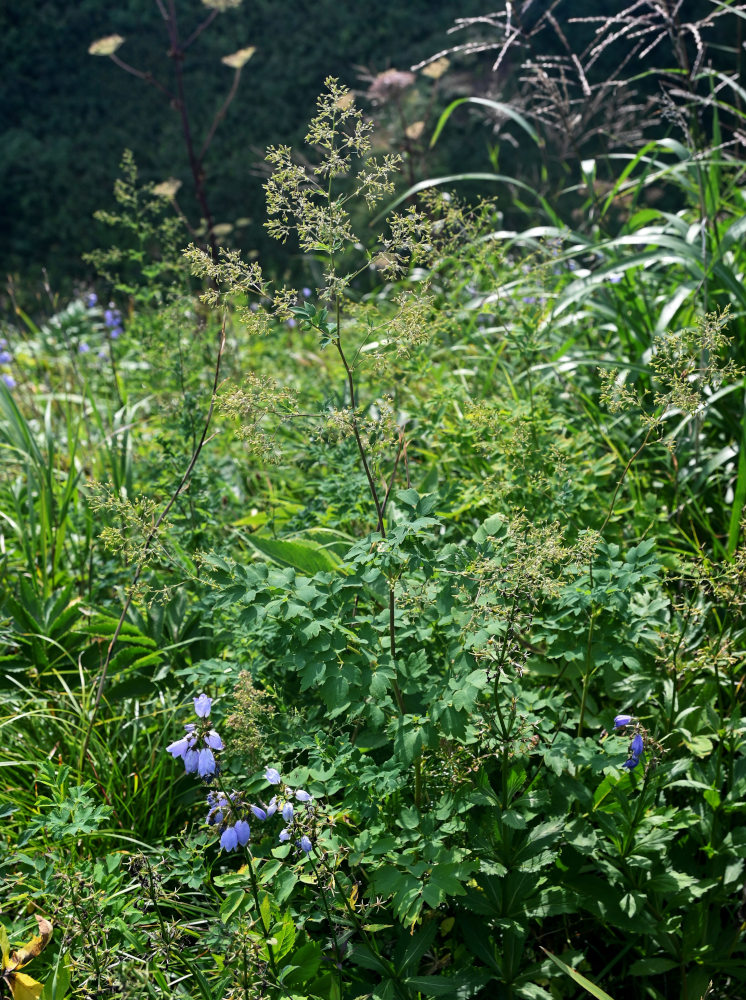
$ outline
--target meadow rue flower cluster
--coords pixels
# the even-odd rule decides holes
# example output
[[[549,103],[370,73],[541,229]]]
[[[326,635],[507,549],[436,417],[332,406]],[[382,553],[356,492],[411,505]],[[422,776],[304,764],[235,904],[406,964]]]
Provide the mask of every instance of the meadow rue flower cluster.
[[[199,724],[189,723],[185,725],[186,735],[179,740],[173,742],[166,749],[175,758],[181,758],[184,762],[186,773],[197,772],[201,778],[210,779],[217,773],[217,763],[213,752],[224,750],[223,742],[208,720],[211,709],[212,699],[203,693],[193,699],[196,714],[202,720]]]

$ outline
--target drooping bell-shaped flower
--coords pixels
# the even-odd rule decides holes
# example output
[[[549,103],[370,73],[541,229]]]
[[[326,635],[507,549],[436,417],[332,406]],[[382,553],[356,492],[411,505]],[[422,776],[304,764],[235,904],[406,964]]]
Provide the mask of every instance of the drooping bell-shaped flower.
[[[300,838],[299,844],[300,848],[307,854],[311,853],[312,847],[312,843],[308,836],[304,835]]]
[[[237,848],[238,844],[238,835],[235,828],[228,826],[223,832],[220,839],[220,844],[223,849],[227,851],[231,851]]]
[[[238,842],[241,846],[245,846],[248,842],[250,838],[250,827],[248,822],[244,820],[240,820],[236,822],[234,829],[238,838]]]
[[[286,801],[282,809],[282,816],[286,823],[290,823],[292,820],[294,814],[294,810],[292,804]]]
[[[636,733],[633,737],[630,744],[630,754],[634,757],[638,758],[644,753],[644,743],[643,738],[640,733]]]
[[[209,730],[211,731],[203,738],[206,745],[214,750],[220,751],[224,749],[224,745],[221,738],[215,730]]]
[[[172,743],[165,749],[175,758],[184,758],[191,745],[194,741],[192,737],[186,736]]]
[[[254,816],[263,821],[267,820],[267,812],[259,806],[251,804],[250,809]]]
[[[617,715],[614,720],[614,728],[620,728],[630,724],[632,722],[633,716],[629,715]]]
[[[198,768],[199,776],[203,778],[209,777],[215,773],[215,759],[212,750],[208,748],[204,748],[199,751]]]
[[[278,771],[274,768],[268,767],[265,771],[265,779],[271,784],[279,784],[281,781],[281,777]]]
[[[312,796],[305,790],[300,789],[295,791],[295,795],[296,799],[302,802],[308,802],[312,800]]]
[[[201,693],[198,697],[194,698],[194,705],[195,713],[201,718],[205,718],[210,715],[212,699],[203,693]]]
[[[198,770],[199,758],[199,753],[196,749],[190,748],[184,755],[184,761],[186,773],[193,773]]]
[[[287,829],[283,829],[280,833],[278,838],[281,843],[287,842],[290,838],[290,833]]]

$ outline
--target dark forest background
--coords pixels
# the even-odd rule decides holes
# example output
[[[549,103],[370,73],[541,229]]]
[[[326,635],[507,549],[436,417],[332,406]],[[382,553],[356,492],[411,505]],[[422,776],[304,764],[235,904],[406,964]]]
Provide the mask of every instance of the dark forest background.
[[[31,275],[45,265],[53,281],[86,277],[80,254],[111,238],[92,217],[95,210],[112,204],[112,187],[124,149],[132,148],[142,179],[160,181],[171,175],[190,182],[178,117],[156,89],[116,68],[108,59],[88,56],[88,46],[98,37],[116,33],[127,39],[119,55],[170,83],[166,35],[158,9],[152,0],[133,0],[113,6],[97,0],[2,4],[0,26],[2,133],[0,137],[0,215],[3,230],[2,271]],[[208,185],[218,223],[252,220],[238,239],[245,247],[261,239],[263,212],[260,166],[267,144],[298,142],[326,75],[337,76],[349,86],[362,86],[356,67],[405,69],[447,44],[446,31],[456,16],[480,13],[481,0],[408,0],[407,4],[341,3],[337,0],[256,0],[220,16],[189,50],[185,65],[186,86],[197,135],[203,134],[231,84],[232,71],[220,63],[221,57],[247,45],[255,45],[258,51],[244,69],[239,92],[218,131],[206,162]],[[178,4],[183,35],[209,12],[196,0]],[[446,160],[455,150],[443,147]]]
[[[10,2],[0,7],[0,56],[4,68],[0,85],[0,224],[3,235],[0,270],[24,283],[37,283],[44,267],[54,288],[64,293],[93,277],[81,254],[111,242],[111,233],[93,218],[95,210],[113,206],[112,188],[125,147],[132,150],[143,181],[182,180],[181,202],[193,220],[190,177],[178,116],[155,88],[87,52],[92,41],[115,32],[126,39],[118,55],[169,84],[172,70],[163,21],[154,0],[129,0],[113,7],[94,0],[36,2]],[[483,0],[410,0],[406,4],[342,3],[337,0],[257,0],[221,14],[188,51],[184,64],[186,91],[198,145],[231,84],[232,73],[220,58],[250,44],[258,50],[244,69],[238,92],[205,160],[206,183],[216,224],[234,227],[221,241],[258,254],[267,266],[283,268],[286,251],[264,236],[263,155],[271,142],[300,146],[305,124],[325,78],[331,74],[364,95],[369,85],[363,71],[405,70],[449,46],[477,36],[478,29],[448,35],[455,20],[487,13]],[[541,162],[518,128],[507,143],[483,109],[467,109],[452,118],[434,150],[419,162],[417,179],[462,170],[488,171],[498,169],[557,192],[568,179],[568,156],[593,156],[608,150],[605,131],[590,132],[583,149],[550,149]],[[525,84],[509,56],[493,74],[494,51],[457,57],[437,86],[422,144],[425,149],[439,112],[456,96],[479,95],[510,101]],[[618,0],[577,0],[558,4],[545,0],[523,7],[526,30],[552,7],[571,47],[580,52],[592,36],[592,26],[568,23],[570,17],[613,14],[622,8]],[[594,80],[601,80],[624,61],[627,41],[609,46],[593,68]],[[200,0],[183,0],[177,5],[183,37],[208,13]],[[630,66],[630,74],[674,62],[663,44],[650,57],[647,65]],[[636,83],[655,105],[660,87],[655,75]],[[685,5],[687,18],[711,7],[705,0],[689,0]],[[544,32],[540,43],[547,52],[563,50],[559,40]],[[676,128],[652,117],[658,134]],[[717,59],[717,28],[709,52]],[[386,109],[366,107],[386,120]]]

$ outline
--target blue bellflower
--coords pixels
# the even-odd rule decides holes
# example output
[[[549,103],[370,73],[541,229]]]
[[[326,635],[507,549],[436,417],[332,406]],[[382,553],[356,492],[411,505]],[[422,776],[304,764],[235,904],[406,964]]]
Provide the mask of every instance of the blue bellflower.
[[[223,832],[220,839],[220,844],[223,849],[227,851],[231,851],[237,848],[238,844],[238,834],[235,827],[228,826]]]
[[[166,748],[167,752],[171,753],[174,758],[184,758],[186,753],[192,746],[194,742],[194,738],[188,735],[172,743]]]
[[[639,764],[640,759],[644,752],[644,741],[641,733],[636,733],[633,737],[630,743],[628,760],[621,765],[631,771]]]
[[[204,718],[210,715],[212,699],[207,696],[202,692],[199,696],[193,699],[195,712],[199,718]]]
[[[198,770],[200,777],[205,778],[211,776],[215,773],[216,763],[212,750],[208,748],[204,748],[199,751]]]
[[[202,721],[198,729],[195,723],[185,724],[186,735],[168,745],[166,749],[173,757],[182,759],[187,773],[198,773],[201,778],[210,779],[216,774],[217,766],[214,751],[220,751],[224,749],[223,741],[214,729],[209,729],[210,723]],[[210,714],[212,699],[203,693],[193,699],[196,715],[204,721]]]

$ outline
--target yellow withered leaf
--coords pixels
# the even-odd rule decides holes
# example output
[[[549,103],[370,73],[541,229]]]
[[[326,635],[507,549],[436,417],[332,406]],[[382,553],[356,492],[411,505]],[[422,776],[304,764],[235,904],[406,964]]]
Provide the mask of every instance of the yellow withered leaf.
[[[28,943],[12,953],[7,966],[11,971],[21,968],[43,951],[51,937],[53,929],[52,924],[45,918],[35,915],[38,924],[39,934],[34,936]]]
[[[35,915],[39,931],[29,942],[18,949],[10,952],[7,934],[4,927],[0,927],[0,949],[2,956],[2,967],[0,971],[0,977],[8,987],[14,1000],[38,1000],[43,990],[43,985],[19,970],[43,951],[51,937],[53,929],[52,924],[45,918]]]
[[[43,990],[43,985],[26,974],[21,972],[11,972],[7,975],[6,980],[10,988],[13,1000],[38,1000]]]

